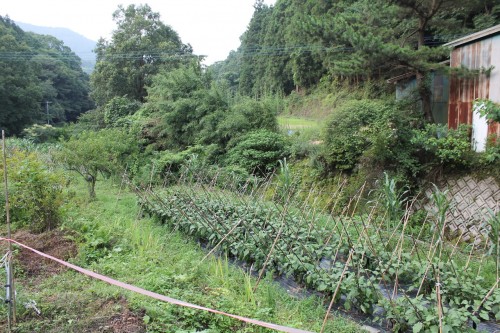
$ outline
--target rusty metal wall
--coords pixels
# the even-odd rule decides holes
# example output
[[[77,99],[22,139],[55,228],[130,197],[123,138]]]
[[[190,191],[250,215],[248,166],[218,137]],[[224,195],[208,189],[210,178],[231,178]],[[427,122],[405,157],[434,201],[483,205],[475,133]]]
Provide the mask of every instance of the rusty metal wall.
[[[453,76],[450,80],[450,89],[448,115],[448,126],[455,129],[460,124],[472,124],[472,103],[475,99],[480,98],[491,99],[496,102],[500,102],[500,35],[496,35],[470,44],[462,45],[454,49],[451,54],[450,65],[453,68],[465,67],[471,69],[477,69],[494,67],[489,76],[482,74],[478,77],[468,78],[458,76]],[[500,124],[496,123],[489,126],[488,134],[496,133],[500,135]]]

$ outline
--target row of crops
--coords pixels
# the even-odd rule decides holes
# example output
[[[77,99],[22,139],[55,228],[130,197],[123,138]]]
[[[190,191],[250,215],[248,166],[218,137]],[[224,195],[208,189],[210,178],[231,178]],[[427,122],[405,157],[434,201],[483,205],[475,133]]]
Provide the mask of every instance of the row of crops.
[[[483,251],[466,252],[446,241],[444,220],[438,217],[429,220],[434,229],[433,238],[424,240],[407,233],[408,214],[391,230],[385,220],[371,216],[331,217],[301,207],[264,201],[258,195],[243,195],[200,184],[189,184],[160,189],[151,189],[137,192],[145,210],[173,228],[178,229],[212,248],[226,253],[233,258],[247,262],[260,272],[259,277],[265,272],[289,276],[311,289],[329,294],[333,301],[349,310],[354,310],[376,317],[394,331],[433,332],[452,332],[472,330],[481,321],[500,319],[500,291],[498,287],[498,268],[495,276],[495,256],[487,253],[487,249],[494,250],[495,243],[485,240]],[[483,278],[485,271],[493,272],[493,277]]]

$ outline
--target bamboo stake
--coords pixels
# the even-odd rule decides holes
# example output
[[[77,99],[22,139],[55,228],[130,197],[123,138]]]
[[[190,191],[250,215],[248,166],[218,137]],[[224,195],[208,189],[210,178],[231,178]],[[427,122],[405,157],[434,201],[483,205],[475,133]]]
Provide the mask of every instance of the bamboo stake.
[[[498,278],[492,287],[483,299],[476,309],[473,313],[474,317],[478,313],[480,309],[486,301],[491,295],[497,287],[500,281]]]
[[[347,260],[340,278],[339,282],[338,282],[335,290],[328,308],[321,328],[320,333],[323,333],[326,325],[327,320],[332,308],[337,294],[340,288],[341,283],[347,271],[348,266],[352,258],[354,251],[351,249],[349,256]]]
[[[440,282],[439,269],[436,275],[436,286],[437,306],[438,310],[439,326],[439,333],[442,333],[443,329],[443,312],[441,294],[440,288],[441,286]]]
[[[242,220],[240,219],[233,227],[219,242],[219,243],[214,246],[200,262],[200,263],[202,262],[215,251],[230,234],[232,234],[235,229],[241,224]]]
[[[11,332],[11,326],[15,323],[16,319],[16,314],[15,303],[16,305],[14,282],[12,264],[12,245],[10,241],[8,243],[8,248],[9,254],[6,261],[8,265],[7,274],[7,279],[8,297],[6,300],[8,303],[8,331]],[[6,156],[5,133],[2,129],[2,139],[3,161],[4,182],[5,190],[5,207],[6,215],[7,231],[7,235],[8,239],[11,239],[10,211],[8,189],[8,184],[7,165]]]

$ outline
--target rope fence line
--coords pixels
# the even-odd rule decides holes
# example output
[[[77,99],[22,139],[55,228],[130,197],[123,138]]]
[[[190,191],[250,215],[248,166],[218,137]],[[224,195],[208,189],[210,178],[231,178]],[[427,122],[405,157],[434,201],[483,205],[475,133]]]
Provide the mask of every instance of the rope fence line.
[[[279,325],[265,322],[259,320],[248,318],[201,306],[179,300],[163,295],[126,283],[108,277],[83,268],[54,257],[32,248],[26,245],[12,239],[0,237],[0,241],[4,241],[15,244],[32,252],[45,258],[49,259],[90,277],[127,290],[165,302],[175,305],[196,309],[226,316],[240,321],[286,333],[313,333],[313,332]]]

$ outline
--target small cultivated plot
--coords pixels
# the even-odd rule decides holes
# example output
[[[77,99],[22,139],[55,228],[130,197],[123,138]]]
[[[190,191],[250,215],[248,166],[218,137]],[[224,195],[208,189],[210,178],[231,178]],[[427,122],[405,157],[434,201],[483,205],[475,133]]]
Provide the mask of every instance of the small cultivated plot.
[[[330,296],[335,302],[349,311],[353,310],[364,313],[396,331],[432,332],[441,330],[445,332],[470,331],[474,325],[496,325],[493,320],[500,320],[499,257],[497,232],[490,233],[488,240],[478,247],[459,248],[459,240],[449,242],[445,236],[445,215],[448,208],[443,192],[435,192],[432,197],[439,210],[422,221],[411,225],[410,220],[411,211],[400,212],[379,197],[379,202],[372,202],[374,211],[367,215],[337,216],[324,215],[314,207],[301,206],[291,198],[294,189],[288,188],[272,202],[262,199],[268,187],[254,188],[251,183],[243,186],[241,192],[231,192],[214,185],[217,181],[195,177],[195,182],[188,180],[166,188],[150,189],[139,194],[146,210],[172,228],[184,232],[208,247],[215,247],[262,272],[272,272],[276,275],[291,277],[303,285]],[[492,216],[489,222],[495,231],[500,223],[497,217]],[[377,216],[375,209],[380,209],[383,216]],[[356,205],[358,200],[354,198],[350,204]]]
[[[281,287],[266,277],[255,291],[256,278],[234,266],[224,257],[206,256],[206,251],[197,243],[177,230],[161,225],[157,219],[144,216],[135,195],[120,186],[105,180],[97,182],[97,200],[88,201],[84,181],[74,178],[67,193],[71,198],[65,205],[62,226],[55,233],[68,250],[64,258],[78,265],[107,276],[167,296],[202,306],[281,325],[317,332],[321,329],[326,312],[325,304],[328,300],[316,296],[298,300],[291,296]],[[16,275],[18,298],[16,332],[250,332],[270,332],[271,330],[238,321],[224,316],[168,304],[97,281],[70,270],[57,270],[50,263],[50,274],[43,274],[44,267],[38,267],[35,274],[23,260],[25,251],[16,248]],[[324,332],[362,332],[358,325],[346,319],[331,315]],[[44,248],[44,242],[39,241],[33,245],[43,251],[52,249]],[[25,235],[23,241],[39,240],[38,236],[29,237]],[[1,309],[5,319],[6,309],[5,304]]]

